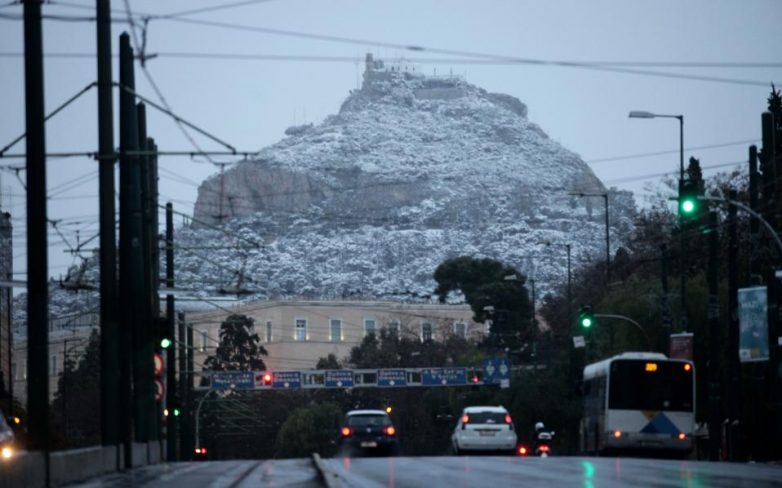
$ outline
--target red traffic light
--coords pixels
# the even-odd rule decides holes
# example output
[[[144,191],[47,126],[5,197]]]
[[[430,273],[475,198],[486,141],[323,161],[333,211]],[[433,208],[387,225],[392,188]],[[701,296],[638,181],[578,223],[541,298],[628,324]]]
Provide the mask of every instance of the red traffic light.
[[[271,373],[264,373],[262,379],[264,385],[271,385],[273,378]]]

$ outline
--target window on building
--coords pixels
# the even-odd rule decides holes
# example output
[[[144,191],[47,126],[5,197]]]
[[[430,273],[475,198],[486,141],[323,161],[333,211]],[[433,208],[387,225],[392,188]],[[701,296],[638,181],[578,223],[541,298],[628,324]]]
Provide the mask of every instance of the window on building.
[[[206,331],[200,331],[200,343],[199,348],[200,352],[205,352],[207,348],[208,336]]]
[[[388,333],[389,337],[393,337],[398,338],[400,337],[400,322],[397,320],[391,320],[388,324]]]
[[[422,341],[426,342],[427,341],[432,340],[432,324],[429,322],[423,322],[421,328],[421,337]]]
[[[56,376],[58,373],[58,355],[54,354],[55,355],[51,355],[49,367],[50,367],[50,376]]]
[[[266,324],[266,342],[269,343],[272,341],[272,321],[267,321]]]
[[[467,324],[464,322],[455,322],[453,326],[453,331],[455,335],[462,338],[466,338],[467,328]]]
[[[376,322],[374,318],[365,318],[364,321],[364,328],[365,336],[371,335],[375,335],[376,333]]]
[[[338,342],[342,340],[342,334],[341,319],[330,319],[330,340],[334,342]]]
[[[296,318],[295,321],[295,332],[294,339],[298,341],[307,341],[307,319],[301,318]]]

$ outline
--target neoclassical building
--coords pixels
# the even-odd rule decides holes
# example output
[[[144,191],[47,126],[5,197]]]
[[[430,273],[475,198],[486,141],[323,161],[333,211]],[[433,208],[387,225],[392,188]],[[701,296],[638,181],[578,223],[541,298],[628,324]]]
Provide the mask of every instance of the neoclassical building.
[[[379,333],[382,328],[400,336],[422,340],[444,340],[450,333],[476,341],[487,333],[487,325],[472,321],[473,314],[468,304],[414,304],[386,301],[359,301],[271,300],[239,305],[210,311],[187,313],[186,321],[193,329],[193,341],[195,370],[199,369],[208,355],[213,354],[218,344],[220,325],[230,313],[245,314],[254,320],[255,330],[269,354],[264,359],[268,369],[277,371],[311,369],[315,367],[318,359],[333,354],[339,359],[347,357],[353,347],[357,346],[367,334]]]

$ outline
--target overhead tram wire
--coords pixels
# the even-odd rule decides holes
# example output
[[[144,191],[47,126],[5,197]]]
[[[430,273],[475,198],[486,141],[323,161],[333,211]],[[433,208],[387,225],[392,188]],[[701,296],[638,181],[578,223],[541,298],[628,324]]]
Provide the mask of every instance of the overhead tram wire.
[[[408,51],[421,52],[428,52],[472,58],[481,58],[498,63],[508,64],[561,67],[658,77],[718,83],[766,87],[769,82],[742,79],[726,78],[679,73],[628,68],[631,62],[593,64],[589,62],[554,60],[539,59],[456,50],[433,48],[422,46],[383,42],[360,39],[267,28],[263,27],[174,17],[168,18],[162,16],[159,20],[178,22],[274,35],[298,37],[331,42],[345,43],[366,46],[376,46]],[[49,16],[50,20],[69,20],[94,21],[94,18],[83,17],[74,19],[68,19],[63,16],[56,18]],[[19,20],[20,16],[10,16],[6,14],[0,14],[0,18],[8,18]],[[141,19],[148,21],[152,16]],[[127,17],[123,22],[128,22]]]
[[[749,80],[722,78],[706,76],[626,68],[617,66],[600,65],[566,61],[538,59],[459,50],[435,48],[423,46],[374,41],[365,39],[311,33],[229,23],[194,19],[175,18],[161,20],[250,32],[273,35],[312,39],[315,40],[356,45],[382,47],[407,51],[422,52],[428,52],[462,57],[488,59],[513,64],[561,67],[660,77],[755,86],[768,86],[768,82]]]
[[[653,152],[630,154],[632,155],[616,156],[585,160],[584,162],[591,165],[591,164],[614,161],[621,161],[629,159],[636,159],[671,154],[678,154],[681,149],[675,149],[673,150],[657,151]],[[684,150],[689,152],[734,146],[738,145],[753,144],[760,142],[760,139],[746,139],[746,140],[700,146],[695,146],[684,148]]]
[[[236,53],[163,51],[156,51],[147,56],[147,60],[153,59],[153,54],[156,58],[234,60],[296,62],[339,63],[351,63],[364,62],[364,58],[353,56],[284,55]],[[677,62],[655,61],[649,62],[637,61],[582,61],[550,60],[550,62],[573,63],[580,63],[585,65],[643,67],[718,68],[751,69],[782,68],[782,62],[738,62],[734,61],[720,62],[688,61]],[[481,59],[449,58],[392,57],[383,59],[391,63],[398,62],[406,62],[424,64],[485,65],[519,65],[517,61],[505,61]],[[75,58],[94,59],[97,54],[88,52],[48,52],[43,55],[48,58]],[[23,52],[0,52],[0,57],[23,57]]]

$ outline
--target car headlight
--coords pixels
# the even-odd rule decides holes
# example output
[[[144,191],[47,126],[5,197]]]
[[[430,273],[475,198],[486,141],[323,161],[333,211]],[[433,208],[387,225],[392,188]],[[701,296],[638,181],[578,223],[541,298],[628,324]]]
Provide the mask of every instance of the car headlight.
[[[4,446],[0,451],[0,457],[4,460],[12,459],[11,458],[14,454],[13,448],[10,446]]]

